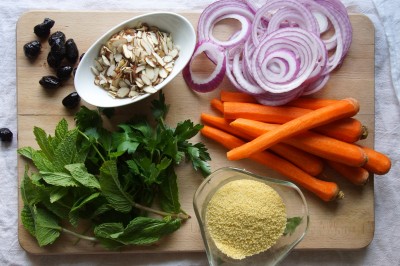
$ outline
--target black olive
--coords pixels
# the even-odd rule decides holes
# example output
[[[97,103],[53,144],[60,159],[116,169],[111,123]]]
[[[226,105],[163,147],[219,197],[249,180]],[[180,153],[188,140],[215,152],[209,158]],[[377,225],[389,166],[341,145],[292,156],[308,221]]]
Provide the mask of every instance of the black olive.
[[[68,95],[62,100],[62,103],[66,108],[71,109],[72,109],[78,106],[80,102],[81,98],[77,92],[73,92]]]
[[[60,31],[55,31],[57,32],[52,33],[49,38],[48,41],[49,45],[52,46],[54,44],[55,40],[59,40],[63,43],[65,43],[66,38],[64,33]]]
[[[73,70],[74,69],[70,66],[66,65],[67,66],[64,66],[57,68],[56,74],[59,79],[63,81],[64,81],[69,79]]]
[[[55,53],[49,52],[48,54],[47,61],[48,65],[53,68],[56,69],[61,65],[63,58],[64,57],[57,53]]]
[[[45,37],[49,35],[50,33],[50,29],[54,26],[55,22],[55,21],[49,18],[45,18],[43,22],[42,23],[35,26],[34,29],[34,33],[39,37]]]
[[[61,86],[61,81],[58,77],[49,75],[50,76],[43,76],[39,82],[44,88],[49,89],[55,89]]]
[[[12,140],[13,136],[13,133],[7,128],[0,128],[0,137],[1,141],[8,141],[8,142]]]
[[[79,56],[79,52],[76,44],[73,39],[68,39],[65,44],[66,50],[66,58],[70,63],[74,64],[77,60]]]
[[[23,46],[24,52],[26,57],[31,58],[36,58],[40,52],[41,50],[41,44],[39,41],[35,40],[27,43]]]
[[[64,58],[66,54],[66,46],[65,42],[61,39],[55,39],[51,47],[51,53],[56,56],[59,57]]]

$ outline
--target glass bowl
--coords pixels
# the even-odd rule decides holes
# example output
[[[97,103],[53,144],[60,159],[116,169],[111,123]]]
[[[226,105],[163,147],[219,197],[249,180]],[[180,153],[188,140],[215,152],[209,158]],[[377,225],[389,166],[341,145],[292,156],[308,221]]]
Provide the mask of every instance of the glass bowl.
[[[210,265],[275,265],[284,259],[288,254],[304,237],[307,231],[309,222],[308,207],[304,196],[298,187],[291,182],[260,176],[241,169],[226,167],[217,170],[211,174],[204,180],[195,193],[193,203],[194,209],[201,231],[208,259]],[[286,231],[271,248],[261,253],[238,260],[228,257],[217,248],[208,231],[205,220],[207,206],[212,197],[217,190],[229,182],[241,179],[246,179],[259,181],[263,182],[273,188],[281,197],[286,207],[286,214],[288,219]]]

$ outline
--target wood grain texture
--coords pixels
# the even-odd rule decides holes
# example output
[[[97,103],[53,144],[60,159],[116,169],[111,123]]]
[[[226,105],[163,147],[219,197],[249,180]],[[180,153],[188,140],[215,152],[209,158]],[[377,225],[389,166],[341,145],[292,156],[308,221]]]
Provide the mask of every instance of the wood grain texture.
[[[24,56],[22,47],[27,42],[36,39],[33,33],[33,25],[40,22],[47,16],[57,21],[52,31],[62,30],[68,38],[73,38],[77,44],[80,52],[84,52],[95,40],[111,27],[138,14],[118,12],[85,12],[35,11],[24,14],[19,20],[17,26],[17,51],[16,55],[17,67],[18,147],[31,146],[37,147],[32,131],[35,125],[52,132],[57,122],[64,116],[73,125],[73,112],[66,110],[60,102],[64,97],[74,90],[72,79],[65,83],[63,87],[51,92],[46,91],[37,83],[42,76],[55,73],[47,66],[46,59],[49,48],[47,43],[44,39],[41,55],[32,62]],[[309,205],[310,215],[310,227],[305,239],[295,248],[300,249],[356,249],[366,247],[373,238],[375,221],[374,212],[374,197],[373,176],[365,187],[361,188],[353,186],[332,172],[326,171],[325,178],[337,181],[346,196],[341,202],[324,203],[310,193],[303,190]],[[336,98],[353,97],[360,101],[361,109],[357,116],[369,129],[369,137],[361,143],[373,148],[374,138],[374,27],[367,17],[360,15],[350,15],[354,33],[351,48],[341,68],[335,71],[326,87],[314,97]],[[183,165],[178,170],[180,193],[183,208],[192,216],[176,233],[164,239],[157,245],[149,247],[129,248],[120,251],[130,253],[141,252],[176,252],[205,251],[192,206],[192,197],[202,178],[200,174]],[[180,74],[163,90],[167,101],[171,106],[167,122],[172,124],[188,118],[200,123],[199,117],[201,112],[213,113],[209,106],[209,99],[218,96],[218,91],[207,94],[195,94],[187,88]],[[19,221],[19,240],[22,247],[31,254],[64,254],[105,253],[109,251],[82,240],[75,245],[76,239],[64,236],[50,247],[40,248]],[[258,174],[283,179],[279,174],[247,160],[231,162],[225,158],[226,150],[218,145],[200,136],[196,136],[192,141],[203,141],[208,147],[212,157],[211,165],[213,170],[226,166],[244,168]],[[134,113],[141,113],[148,108],[152,96],[139,104],[118,108],[116,117],[107,122],[110,126],[122,121]],[[209,63],[201,58],[194,67],[201,72],[209,72]],[[183,14],[196,26],[199,12],[188,12]],[[19,157],[18,166],[19,182],[23,174],[25,161]],[[231,28],[236,26],[224,25],[217,30],[222,37]],[[229,81],[225,80],[220,88],[233,89]],[[21,210],[22,203],[20,198],[18,206]]]

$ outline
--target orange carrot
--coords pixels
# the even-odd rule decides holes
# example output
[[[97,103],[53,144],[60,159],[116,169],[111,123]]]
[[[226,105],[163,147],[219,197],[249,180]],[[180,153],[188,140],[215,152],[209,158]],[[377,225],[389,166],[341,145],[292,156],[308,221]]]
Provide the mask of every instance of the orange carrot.
[[[285,105],[290,106],[302,108],[314,110],[330,105],[335,103],[340,100],[329,99],[313,98],[308,98],[302,97],[295,99]]]
[[[223,90],[221,90],[220,95],[221,101],[224,102],[238,102],[253,103],[257,103],[256,99],[250,95],[245,93],[239,92],[234,92]]]
[[[358,119],[350,118],[346,118],[318,127],[312,129],[317,132],[336,139],[350,143],[353,143],[360,140],[367,138],[368,134],[368,130]]]
[[[348,98],[339,101],[336,103],[313,111],[290,121],[280,126],[276,129],[263,134],[251,141],[239,147],[234,148],[227,153],[228,160],[237,160],[249,157],[252,154],[262,151],[283,140],[315,127],[340,119],[353,116],[359,111],[359,104],[354,98]]]
[[[257,120],[270,123],[284,123],[299,117],[311,112],[311,110],[301,108],[285,106],[267,106],[259,104],[251,103],[229,102],[223,102],[224,110],[224,118],[228,119],[245,118],[250,119]]]
[[[383,175],[389,172],[389,171],[391,167],[391,160],[385,155],[370,148],[364,146],[360,146],[366,153],[368,157],[368,162],[362,167],[364,168],[370,172],[371,172],[378,175]]]
[[[224,111],[224,109],[222,101],[218,99],[215,98],[210,101],[211,107],[213,107],[213,108],[221,113],[225,112]]]
[[[349,181],[355,185],[360,186],[364,186],[368,181],[370,173],[365,169],[361,167],[354,167],[350,166],[340,163],[328,160],[327,159],[327,164],[333,169]]]
[[[255,153],[250,156],[250,159],[259,163],[280,173],[299,185],[306,189],[325,201],[331,201],[336,199],[343,198],[343,194],[336,183],[320,180],[308,174],[289,162],[267,151],[262,151],[264,152]],[[205,136],[221,144],[227,148],[230,149],[243,145],[244,142],[238,138],[221,130],[209,126],[205,126],[201,129],[201,133]]]
[[[228,102],[224,102],[224,117],[228,119],[245,118],[270,123],[282,124],[311,112],[313,110],[296,107],[286,106],[268,106],[252,103]],[[314,128],[313,130],[328,136],[344,141],[353,143],[361,139],[365,139],[368,134],[367,128],[362,125],[361,122],[351,117],[342,119]],[[337,103],[340,100],[336,100]]]
[[[331,160],[352,166],[363,166],[367,161],[367,156],[363,149],[358,146],[357,145],[345,142],[309,131],[305,131],[287,139],[283,139],[282,142],[289,144],[297,148],[325,159]],[[242,133],[247,134],[254,138],[256,138],[268,132],[280,129],[283,125],[270,124],[247,119],[237,119],[230,123],[230,125]]]
[[[322,173],[324,166],[323,161],[318,157],[310,153],[304,151],[293,146],[282,143],[279,143],[272,146],[270,150],[292,163],[304,171],[312,176],[317,176]]]
[[[310,98],[305,97],[301,97],[291,101],[284,105],[314,110],[334,103],[339,100],[332,99]],[[236,102],[253,103],[257,103],[257,100],[252,96],[248,94],[241,92],[234,92],[223,90],[220,91],[220,97],[222,102]]]
[[[272,146],[270,150],[291,162],[295,165],[311,175],[316,176],[320,174],[323,170],[323,161],[319,158],[307,152],[301,150],[292,146],[281,143]],[[202,122],[208,125],[224,131],[242,139],[251,140],[252,137],[232,127],[224,118],[202,113],[201,118]]]

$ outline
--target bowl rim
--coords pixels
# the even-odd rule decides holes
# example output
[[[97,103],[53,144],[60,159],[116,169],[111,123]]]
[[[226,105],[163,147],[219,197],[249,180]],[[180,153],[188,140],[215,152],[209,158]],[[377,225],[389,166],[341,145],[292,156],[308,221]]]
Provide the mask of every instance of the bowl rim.
[[[193,54],[196,44],[196,32],[191,22],[185,17],[179,13],[168,11],[155,11],[141,14],[128,19],[121,22],[106,31],[91,44],[86,50],[77,67],[75,76],[74,77],[74,85],[75,89],[78,94],[84,90],[79,84],[81,79],[80,76],[83,75],[83,68],[90,63],[85,63],[89,58],[89,54],[101,44],[105,42],[113,34],[122,28],[127,25],[148,17],[165,15],[178,18],[186,24],[190,30],[190,32],[186,32],[185,35],[190,35],[194,42],[187,44],[188,53]],[[164,81],[154,86],[157,92],[153,93],[144,93],[144,94],[134,98],[123,98],[119,99],[110,97],[109,104],[102,104],[96,103],[95,97],[87,98],[80,95],[84,101],[97,107],[102,107],[106,108],[111,107],[119,107],[138,102],[158,92],[163,88],[178,75],[190,60],[190,57],[186,63],[181,64],[179,68],[175,65],[173,71]],[[103,88],[98,87],[100,91]]]

